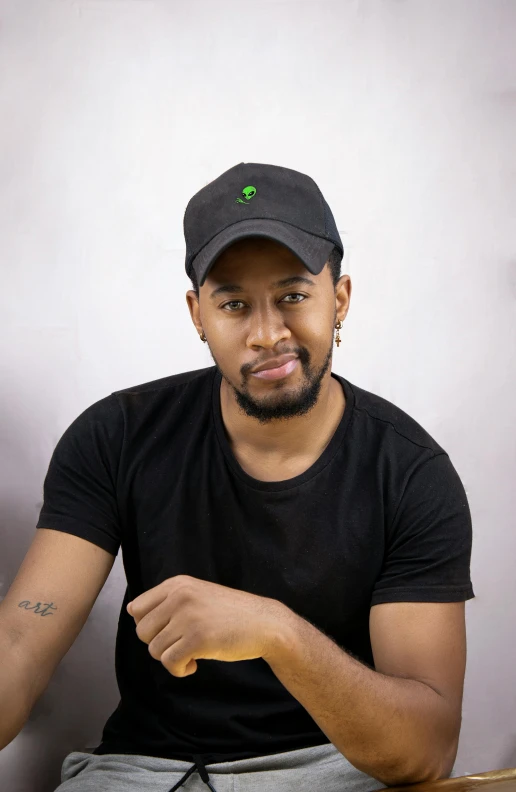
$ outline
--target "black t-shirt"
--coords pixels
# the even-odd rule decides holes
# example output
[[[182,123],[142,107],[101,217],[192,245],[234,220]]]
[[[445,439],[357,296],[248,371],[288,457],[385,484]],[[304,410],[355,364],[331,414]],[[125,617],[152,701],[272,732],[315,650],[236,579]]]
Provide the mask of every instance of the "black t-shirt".
[[[283,686],[264,659],[234,662],[200,660],[195,674],[180,679],[170,674],[137,636],[134,619],[126,612],[127,602],[173,576],[183,574],[279,600],[334,639],[337,644],[374,668],[369,632],[369,611],[374,604],[399,601],[452,602],[474,597],[470,579],[471,517],[465,490],[449,456],[417,422],[391,402],[358,387],[332,372],[343,388],[347,402],[342,419],[325,450],[310,468],[291,479],[271,482],[258,481],[244,471],[231,451],[220,409],[221,376],[214,365],[118,391],[86,408],[64,433],[54,451],[44,483],[44,503],[36,526],[75,534],[116,555],[121,546],[128,587],[120,610],[115,657],[120,703],[106,723],[96,754],[125,753],[187,760],[200,753],[207,764],[287,751],[330,742],[309,714]]]

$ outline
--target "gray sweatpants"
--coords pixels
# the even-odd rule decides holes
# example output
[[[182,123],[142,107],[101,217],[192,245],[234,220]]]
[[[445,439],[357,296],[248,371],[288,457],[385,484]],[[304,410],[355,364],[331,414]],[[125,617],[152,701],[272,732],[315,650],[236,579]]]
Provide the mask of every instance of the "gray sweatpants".
[[[387,787],[383,784],[356,768],[330,743],[292,751],[230,762],[206,765],[210,783],[216,792],[370,792]],[[82,752],[72,752],[66,756],[61,769],[61,783],[55,792],[168,792],[194,763],[184,761],[135,755],[112,754],[98,755]],[[177,792],[210,792],[196,770],[186,780]]]

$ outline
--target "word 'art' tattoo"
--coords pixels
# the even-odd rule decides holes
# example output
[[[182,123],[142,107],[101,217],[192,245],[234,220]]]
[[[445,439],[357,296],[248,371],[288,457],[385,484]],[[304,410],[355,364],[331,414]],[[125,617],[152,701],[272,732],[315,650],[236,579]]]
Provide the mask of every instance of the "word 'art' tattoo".
[[[18,607],[23,608],[27,610],[33,610],[34,612],[43,616],[49,615],[53,615],[49,610],[56,610],[58,606],[54,606],[52,602],[50,603],[44,603],[45,607],[41,609],[41,602],[39,602],[35,605],[31,606],[29,601],[23,601],[19,603]]]

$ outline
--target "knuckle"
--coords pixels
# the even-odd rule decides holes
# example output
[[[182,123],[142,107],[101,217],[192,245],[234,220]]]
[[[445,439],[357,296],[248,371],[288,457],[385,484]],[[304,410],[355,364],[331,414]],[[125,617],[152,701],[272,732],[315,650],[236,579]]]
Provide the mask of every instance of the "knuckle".
[[[159,660],[161,657],[162,653],[159,649],[157,645],[154,641],[151,641],[148,647],[148,650],[150,654],[154,659]]]
[[[190,584],[193,579],[191,576],[185,574],[181,574],[169,579],[175,586],[183,587]]]
[[[140,640],[145,641],[145,636],[146,632],[145,630],[145,626],[141,621],[137,624],[136,629],[136,633]]]
[[[192,579],[188,576],[182,576],[178,576],[178,577],[174,591],[174,596],[179,599],[179,601],[185,603],[193,598],[194,592],[194,587]]]
[[[162,664],[166,669],[170,673],[175,676],[181,676],[181,667],[180,658],[173,652],[166,652],[161,659]]]

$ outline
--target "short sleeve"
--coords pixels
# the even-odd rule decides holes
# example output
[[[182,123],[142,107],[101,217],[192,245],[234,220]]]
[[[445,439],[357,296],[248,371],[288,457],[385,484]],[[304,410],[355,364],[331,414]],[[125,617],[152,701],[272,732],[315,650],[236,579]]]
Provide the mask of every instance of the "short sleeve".
[[[112,394],[90,406],[74,420],[61,437],[53,452],[43,486],[43,504],[36,527],[58,530],[75,535],[91,542],[116,556],[121,543],[121,533],[118,513],[116,488],[118,467],[123,439],[123,415],[116,395]]]
[[[381,573],[374,586],[371,605],[394,601],[433,602],[452,602],[469,600],[475,596],[470,578],[470,564],[472,545],[472,522],[466,491],[447,453],[440,453],[426,460],[413,470],[405,485],[393,521],[387,532],[384,561]]]

